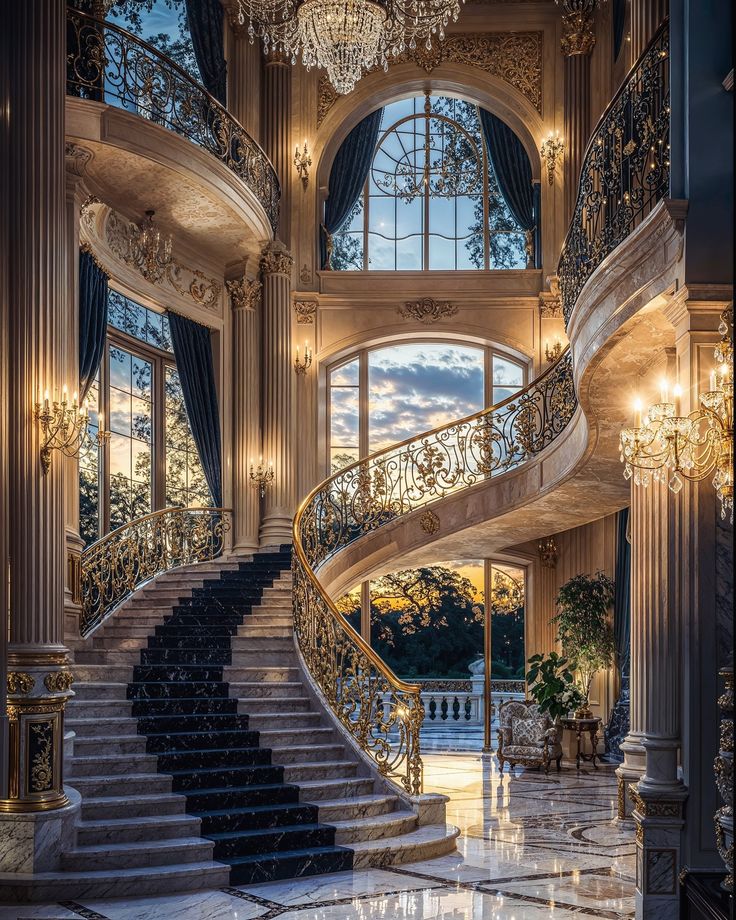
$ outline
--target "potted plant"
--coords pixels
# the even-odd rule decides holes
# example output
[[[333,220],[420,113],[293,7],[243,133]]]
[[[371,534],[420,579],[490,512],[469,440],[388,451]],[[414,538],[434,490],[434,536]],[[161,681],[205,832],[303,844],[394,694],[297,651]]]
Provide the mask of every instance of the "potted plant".
[[[556,724],[563,716],[583,705],[584,698],[568,666],[568,659],[552,651],[548,656],[541,654],[533,655],[529,660],[530,668],[526,676],[529,692],[537,704],[541,713],[547,713]]]
[[[614,598],[614,582],[604,573],[599,571],[593,576],[579,574],[567,581],[560,589],[556,598],[557,614],[551,621],[557,628],[557,636],[571,669],[577,673],[584,701],[575,715],[579,718],[590,718],[589,698],[592,681],[597,671],[611,666],[614,660],[615,648],[613,631],[608,614]]]

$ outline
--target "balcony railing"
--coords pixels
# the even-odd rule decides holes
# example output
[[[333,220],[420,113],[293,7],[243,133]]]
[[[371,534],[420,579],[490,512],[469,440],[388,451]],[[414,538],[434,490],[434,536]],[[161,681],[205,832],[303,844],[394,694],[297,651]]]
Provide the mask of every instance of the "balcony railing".
[[[67,95],[103,102],[131,111],[197,144],[232,170],[255,195],[263,207],[275,233],[278,224],[280,191],[277,174],[266,154],[219,102],[173,61],[139,38],[111,23],[101,21],[75,10],[67,9]]]
[[[565,323],[569,323],[575,304],[586,281],[605,258],[619,246],[669,192],[670,174],[669,23],[665,21],[633,68],[604,113],[592,135],[583,160],[575,208],[559,261],[558,272]]]
[[[81,556],[81,587],[82,609],[80,633],[84,638],[122,603],[142,584],[173,568],[214,559],[222,554],[225,534],[229,531],[229,509],[205,508],[167,508],[134,520],[113,531],[87,548]]]
[[[400,680],[338,611],[318,577],[319,567],[352,542],[415,510],[428,506],[418,525],[432,534],[431,503],[531,461],[566,429],[577,407],[569,349],[541,376],[512,397],[492,407],[371,455],[328,478],[306,497],[294,521],[293,590],[295,634],[306,665],[335,714],[384,775],[402,784],[407,793],[421,792],[422,772],[419,738],[424,714],[421,686]]]

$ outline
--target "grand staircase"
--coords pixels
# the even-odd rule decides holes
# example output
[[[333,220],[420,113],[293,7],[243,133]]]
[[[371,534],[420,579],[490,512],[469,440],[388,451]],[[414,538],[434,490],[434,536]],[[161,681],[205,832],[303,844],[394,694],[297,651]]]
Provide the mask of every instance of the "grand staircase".
[[[62,872],[34,876],[32,899],[188,891],[424,859],[454,851],[457,830],[444,824],[420,824],[406,797],[372,775],[307,689],[292,637],[290,553],[273,551],[249,559],[205,563],[167,573],[134,594],[75,652],[76,696],[67,706],[66,729],[75,733],[73,756],[67,770],[67,783],[83,796],[75,847],[63,854]]]

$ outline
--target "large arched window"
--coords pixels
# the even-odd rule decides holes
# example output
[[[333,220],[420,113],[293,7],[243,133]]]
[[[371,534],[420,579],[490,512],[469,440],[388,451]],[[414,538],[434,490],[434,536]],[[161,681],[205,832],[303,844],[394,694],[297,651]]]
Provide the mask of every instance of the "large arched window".
[[[501,194],[485,148],[477,106],[458,99],[430,95],[397,101],[384,108],[378,140],[364,191],[343,227],[333,235],[332,270],[450,270],[515,269],[528,267],[525,234],[515,222]]]
[[[522,387],[526,378],[526,366],[491,346],[476,346],[445,342],[418,341],[363,350],[333,365],[328,372],[328,440],[329,472],[336,472],[349,463],[417,434],[440,426],[502,401]]]

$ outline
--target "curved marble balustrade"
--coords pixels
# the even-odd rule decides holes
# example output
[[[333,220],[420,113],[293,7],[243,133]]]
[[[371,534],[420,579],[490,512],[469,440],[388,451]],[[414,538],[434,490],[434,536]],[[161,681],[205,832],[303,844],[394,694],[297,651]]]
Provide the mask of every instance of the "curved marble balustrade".
[[[280,192],[278,177],[267,155],[230,113],[199,84],[174,62],[150,45],[116,25],[98,20],[76,10],[67,9],[67,95],[109,104],[121,108],[188,139],[220,161],[242,181],[262,205],[274,233],[278,224]]]

